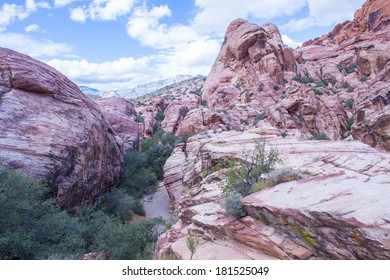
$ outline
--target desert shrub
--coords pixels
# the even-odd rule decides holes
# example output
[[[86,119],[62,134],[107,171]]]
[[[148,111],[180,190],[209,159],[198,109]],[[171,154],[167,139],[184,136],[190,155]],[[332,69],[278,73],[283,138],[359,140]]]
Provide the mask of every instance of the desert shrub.
[[[264,84],[261,82],[260,81],[257,88],[259,92],[263,92],[264,90]]]
[[[288,134],[287,130],[283,130],[280,134],[280,136],[283,136],[281,137],[285,138],[289,135]]]
[[[344,68],[347,74],[350,74],[356,71],[357,67],[357,64],[356,63],[352,63],[352,64]]]
[[[225,210],[227,215],[234,218],[240,218],[244,216],[246,214],[242,204],[242,197],[240,194],[236,193],[229,193],[226,197],[222,205]]]
[[[193,256],[196,251],[198,243],[198,242],[197,238],[192,236],[188,236],[186,242],[187,247],[190,251],[191,252],[190,259],[191,261],[193,257]]]
[[[367,76],[363,76],[359,79],[360,83],[361,81],[362,83],[367,81],[368,77]]]
[[[209,106],[208,105],[207,101],[205,100],[201,100],[201,105],[205,107]]]
[[[354,90],[354,88],[352,87],[348,87],[347,92],[353,92]]]
[[[136,114],[135,117],[135,121],[139,123],[144,123],[144,117],[142,115],[138,114]]]
[[[314,81],[315,80],[311,77],[307,76],[296,76],[292,79],[303,84],[313,83]]]
[[[354,104],[354,99],[352,98],[348,98],[350,99],[345,100],[345,102],[344,102],[347,107],[351,109],[352,109],[352,108]]]
[[[256,117],[254,122],[253,125],[256,125],[259,121],[263,120],[266,116],[266,115],[265,111],[261,111]]]
[[[267,187],[269,187],[277,185],[284,182],[295,181],[304,178],[303,174],[296,170],[294,170],[290,168],[285,168],[287,169],[281,169],[273,171],[269,176],[266,183]]]
[[[248,121],[245,119],[240,119],[241,124],[248,125]]]
[[[330,140],[330,139],[325,133],[321,132],[319,133],[314,136],[314,140]]]
[[[121,175],[121,179],[119,187],[125,189],[130,194],[135,197],[139,197],[144,194],[153,192],[158,181],[157,176],[153,170],[148,164],[148,159],[146,154],[141,152],[135,151],[130,151],[125,157],[124,165],[123,170]]]
[[[318,80],[314,81],[315,86],[318,87],[326,87],[328,86],[328,82],[325,80]]]
[[[141,215],[145,214],[142,204],[139,199],[132,196],[128,194],[122,189],[115,188],[112,191],[105,195],[105,202],[104,200],[105,209],[108,213],[112,215],[116,215],[123,221],[128,221],[132,219],[134,213]]]
[[[111,217],[100,211],[89,211],[82,216],[87,228],[84,237],[88,242],[90,252],[91,251],[105,252],[110,259],[120,260],[129,259],[136,259],[143,255],[144,255],[145,250],[149,250],[148,245],[156,243],[159,233],[158,229],[162,224],[162,220],[161,218],[139,221],[134,221],[130,223],[122,223],[119,218]]]
[[[70,256],[79,255],[80,249],[84,247],[84,241],[81,237],[84,227],[76,217],[73,217],[58,207],[54,199],[46,199],[49,193],[49,189],[41,183],[31,180],[25,175],[21,174],[16,171],[0,165],[0,203],[1,207],[0,216],[0,259],[46,259],[53,255]]]
[[[179,140],[174,134],[165,132],[162,130],[158,130],[152,138],[147,139],[142,142],[140,151],[130,151],[125,157],[124,165],[121,177],[120,187],[125,189],[131,195],[135,197],[139,197],[143,195],[154,191],[158,181],[163,179],[163,168],[166,161],[171,154],[176,144]]]
[[[228,160],[225,164],[228,168],[226,173],[227,179],[227,184],[223,188],[223,192],[226,196],[232,192],[238,193],[244,196],[248,195],[251,191],[252,184],[263,181],[265,176],[271,172],[274,168],[279,159],[278,153],[276,149],[271,148],[268,154],[265,149],[265,140],[263,139],[256,142],[255,150],[248,152],[244,152],[243,158],[239,165],[233,160]]]
[[[323,95],[323,93],[320,89],[316,88],[313,88],[314,93],[317,95]]]
[[[186,143],[187,141],[192,135],[188,133],[184,133],[183,136],[182,134],[178,141],[178,143]]]
[[[86,252],[97,251],[106,252],[111,259],[132,259],[149,254],[156,241],[162,223],[162,219],[155,219],[129,223],[123,223],[116,215],[110,216],[98,208],[105,208],[99,206],[92,208],[82,208],[76,215],[72,216],[58,207],[54,199],[49,198],[49,189],[42,184],[16,171],[0,165],[0,204],[2,208],[0,212],[0,259],[79,259]]]
[[[348,119],[347,124],[347,130],[350,131],[351,130],[354,123],[354,117],[352,116]]]

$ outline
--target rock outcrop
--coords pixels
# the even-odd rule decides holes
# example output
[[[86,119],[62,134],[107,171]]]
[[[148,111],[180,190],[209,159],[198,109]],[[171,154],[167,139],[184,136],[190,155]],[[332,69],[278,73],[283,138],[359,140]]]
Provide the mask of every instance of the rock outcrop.
[[[0,155],[3,159],[4,163],[14,168],[25,170],[33,178],[42,180],[52,188],[52,192],[61,206],[71,211],[84,204],[92,204],[105,192],[118,182],[121,168],[122,158],[121,148],[117,142],[112,128],[102,114],[97,105],[82,94],[78,87],[63,75],[54,69],[42,63],[27,56],[8,49],[0,48]]]
[[[111,97],[97,100],[96,102],[113,129],[120,139],[117,139],[117,142],[123,143],[123,150],[124,154],[134,149],[138,149],[140,140],[140,124],[135,121],[136,113],[135,109],[134,104],[123,98],[115,97]]]
[[[229,26],[220,52],[205,82],[201,97],[207,101],[210,114],[222,113],[229,122],[224,129],[247,129],[253,127],[272,126],[280,131],[280,134],[295,134],[301,139],[311,139],[319,135],[327,135],[330,139],[340,140],[351,136],[355,139],[367,143],[380,150],[389,151],[387,118],[389,113],[388,98],[384,89],[389,83],[390,43],[389,8],[385,1],[378,0],[366,2],[361,10],[357,11],[354,21],[349,21],[338,26],[330,34],[305,43],[302,47],[292,50],[283,44],[277,27],[271,24],[256,25],[241,19],[233,21]],[[203,110],[197,113],[195,119],[205,115]]]
[[[299,141],[272,135],[272,131],[257,130],[245,132],[202,133],[190,138],[185,145],[178,146],[165,167],[166,172],[165,183],[180,220],[166,233],[160,237],[157,255],[172,254],[181,259],[189,259],[190,253],[185,242],[190,235],[199,241],[194,257],[200,259],[373,259],[390,259],[389,217],[390,209],[389,169],[390,155],[381,153],[366,145],[356,141],[349,142],[333,141]],[[257,133],[267,134],[267,145],[278,149],[282,162],[276,168],[291,168],[305,174],[305,178],[280,184],[245,197],[243,201],[247,216],[237,220],[227,216],[221,205],[223,198],[221,188],[226,182],[222,170],[216,171],[212,168],[218,161],[227,157],[240,158],[244,152],[254,149],[254,142],[262,136]]]
[[[197,239],[198,243],[193,258],[198,259],[390,259],[390,253],[390,153],[390,97],[389,93],[390,75],[390,25],[388,0],[369,0],[355,14],[355,19],[338,25],[329,34],[307,42],[301,47],[294,50],[284,46],[276,26],[270,24],[256,25],[241,19],[233,21],[228,27],[223,45],[202,90],[202,105],[183,114],[180,119],[176,133],[198,133],[176,148],[173,155],[166,161],[164,182],[171,199],[171,207],[179,216],[177,223],[159,239],[156,254],[159,259],[171,254],[180,259],[191,259],[191,253],[186,244],[189,237]],[[244,151],[252,151],[256,140],[263,137],[267,138],[267,145],[276,147],[282,160],[276,169],[291,169],[304,176],[260,190],[242,198],[246,215],[238,219],[229,217],[222,206],[224,199],[221,189],[227,184],[225,170],[218,163],[227,158],[242,159]],[[332,141],[314,141],[314,139],[329,139]]]

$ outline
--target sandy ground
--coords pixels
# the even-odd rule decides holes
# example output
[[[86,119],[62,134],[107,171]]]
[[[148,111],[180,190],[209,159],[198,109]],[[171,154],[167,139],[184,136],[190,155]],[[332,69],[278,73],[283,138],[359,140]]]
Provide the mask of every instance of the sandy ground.
[[[172,215],[169,212],[169,208],[170,200],[167,192],[165,188],[165,187],[160,186],[154,194],[144,197],[144,204],[145,214],[146,218],[152,218],[160,216],[165,220],[168,221],[170,220]]]

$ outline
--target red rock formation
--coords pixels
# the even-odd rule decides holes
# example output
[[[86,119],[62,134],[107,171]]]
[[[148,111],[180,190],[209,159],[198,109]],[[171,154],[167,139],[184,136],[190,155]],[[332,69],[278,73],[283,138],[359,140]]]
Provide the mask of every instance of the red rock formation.
[[[96,102],[106,118],[109,122],[113,129],[120,138],[118,141],[123,143],[123,150],[125,154],[130,151],[138,148],[140,139],[140,124],[135,121],[135,111],[134,104],[130,102],[123,98],[113,97],[97,100]]]
[[[0,156],[4,159],[4,163],[14,168],[26,170],[32,178],[39,179],[48,184],[51,188],[59,204],[70,211],[84,204],[92,204],[105,192],[119,180],[122,158],[121,148],[115,140],[115,135],[111,127],[103,116],[97,105],[80,92],[77,86],[56,70],[36,60],[11,50],[0,48]]]
[[[355,38],[360,35],[372,31],[377,31],[388,28],[386,27],[390,21],[390,6],[387,0],[368,0],[364,3],[363,7],[355,12],[354,19],[353,21],[346,21],[342,23],[336,25],[332,31],[326,35],[323,35],[322,37],[311,40],[305,43],[304,46],[308,45],[332,43],[340,44],[348,40]]]
[[[332,139],[343,139],[352,135],[354,139],[361,140],[381,150],[389,150],[389,125],[387,119],[389,109],[387,97],[383,90],[380,98],[377,93],[390,83],[389,75],[390,47],[389,7],[385,1],[378,0],[366,2],[361,10],[357,11],[353,22],[344,23],[336,27],[330,34],[305,43],[304,46],[293,51],[283,45],[277,28],[273,24],[256,25],[240,19],[233,21],[229,26],[220,52],[205,83],[202,96],[209,104],[210,114],[223,112],[230,123],[223,128],[230,129],[271,126],[287,134],[294,134],[303,139],[310,139],[323,132]],[[187,131],[190,124],[194,119],[189,112],[187,119],[192,120],[186,124],[186,117],[181,125]],[[211,124],[205,125],[203,120],[203,126],[198,126],[199,129],[210,129]],[[377,98],[382,100],[382,106],[375,106]],[[354,106],[345,105],[352,100]],[[198,111],[196,117],[205,116]],[[356,121],[351,128],[352,119]],[[367,99],[372,100],[370,106]],[[357,26],[354,30],[350,25]]]
[[[277,148],[282,161],[276,168],[288,167],[306,174],[306,178],[278,184],[247,196],[242,200],[248,216],[237,220],[226,216],[225,211],[220,205],[222,200],[221,187],[226,184],[223,170],[217,172],[211,168],[212,163],[228,157],[237,158],[243,157],[243,151],[253,150],[255,140],[261,137],[258,133],[266,134],[263,130],[242,132],[202,133],[188,139],[187,144],[176,148],[173,155],[167,160],[165,183],[168,191],[173,198],[172,203],[181,220],[159,239],[157,254],[160,257],[169,252],[181,259],[189,259],[190,254],[185,242],[188,236],[195,236],[200,241],[195,254],[196,259],[386,259],[390,258],[390,250],[388,230],[390,191],[387,187],[390,171],[388,167],[390,155],[382,153],[358,141],[299,141],[270,135],[266,136],[267,146]]]

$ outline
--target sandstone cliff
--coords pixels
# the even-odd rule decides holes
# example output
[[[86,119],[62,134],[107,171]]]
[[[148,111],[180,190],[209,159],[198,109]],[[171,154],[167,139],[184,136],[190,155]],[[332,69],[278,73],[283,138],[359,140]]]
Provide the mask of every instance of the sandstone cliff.
[[[241,19],[233,21],[229,26],[220,52],[202,88],[202,106],[188,110],[165,110],[170,119],[179,120],[178,129],[172,132],[195,134],[184,144],[178,145],[165,166],[164,182],[171,199],[171,206],[180,218],[175,225],[160,238],[156,253],[159,259],[171,254],[180,259],[189,259],[191,255],[186,243],[189,236],[198,240],[194,259],[389,259],[390,167],[390,100],[389,91],[390,43],[389,6],[385,0],[368,0],[355,15],[355,19],[338,25],[330,34],[313,40],[294,50],[284,46],[277,28],[274,24],[256,25]],[[213,168],[223,158],[241,158],[244,151],[253,151],[255,140],[266,136],[268,147],[277,147],[282,160],[277,169],[291,168],[305,175],[303,179],[282,183],[249,195],[243,199],[246,216],[239,219],[229,218],[221,204],[224,199],[220,189],[226,184],[224,171]],[[328,138],[332,141],[313,141]]]
[[[102,114],[97,105],[80,92],[77,86],[56,70],[42,63],[27,56],[4,48],[0,48],[0,156],[6,164],[14,168],[25,170],[33,178],[39,179],[48,184],[60,205],[67,209],[72,210],[83,204],[92,204],[105,192],[118,182],[121,168],[122,156],[121,148],[117,142],[112,128]]]
[[[160,237],[157,253],[161,259],[168,254],[172,254],[181,259],[189,259],[190,252],[186,244],[188,236],[196,237],[199,242],[194,256],[198,259],[369,259],[390,259],[389,221],[390,183],[389,154],[383,154],[368,146],[359,142],[325,141],[298,141],[277,136],[277,131],[253,130],[244,132],[201,133],[190,138],[185,145],[178,146],[166,165],[164,181],[180,219],[169,231]],[[256,139],[266,136],[268,145],[278,149],[282,162],[277,169],[288,167],[300,171],[306,177],[297,181],[282,183],[247,196],[243,200],[247,215],[239,220],[228,217],[221,206],[222,201],[221,186],[224,182],[223,170],[213,171],[212,167],[220,160],[227,157],[240,158],[242,152],[253,150]]]

